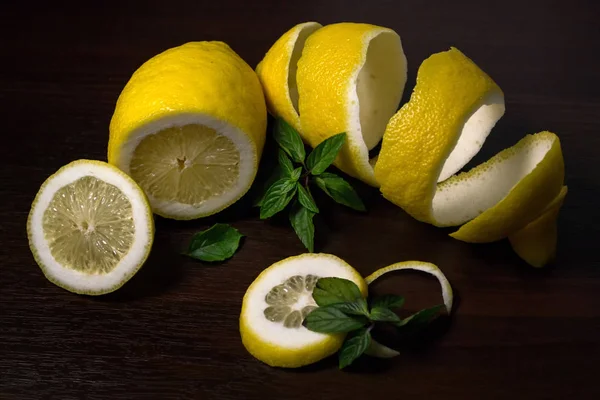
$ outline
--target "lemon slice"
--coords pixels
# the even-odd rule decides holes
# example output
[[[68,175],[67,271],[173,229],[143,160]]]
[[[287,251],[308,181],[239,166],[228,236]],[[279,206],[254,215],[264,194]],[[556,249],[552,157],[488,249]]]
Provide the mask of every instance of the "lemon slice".
[[[557,236],[557,218],[568,190],[566,186],[564,186],[559,194],[546,208],[540,216],[520,230],[510,235],[509,240],[514,251],[524,260],[534,267],[541,267],[549,263],[554,260],[556,254]]]
[[[302,324],[304,317],[316,307],[311,293],[318,279],[325,277],[337,277],[353,281],[359,288],[364,296],[367,297],[367,285],[359,273],[340,258],[327,254],[304,254],[285,259],[270,266],[257,277],[247,290],[244,296],[240,318],[240,332],[244,346],[254,357],[271,366],[294,368],[314,363],[336,352],[342,345],[345,335],[316,333],[305,328]]]
[[[393,272],[403,270],[415,270],[427,273],[432,275],[439,281],[441,288],[443,300],[447,314],[451,314],[453,303],[453,290],[448,280],[441,270],[435,264],[419,261],[407,261],[393,264],[389,266],[381,268],[377,270],[365,278],[365,282],[369,285],[384,275]],[[391,358],[399,355],[399,352],[371,339],[370,345],[366,352],[368,355],[379,358]]]
[[[149,199],[154,212],[165,217],[177,219],[192,219],[213,214],[236,202],[249,188],[255,178],[265,139],[266,123],[266,106],[259,80],[254,72],[229,46],[221,42],[192,42],[168,50],[148,60],[132,76],[119,97],[110,125],[108,160],[128,174],[142,187]]]
[[[27,224],[27,229],[30,247],[36,261],[47,278],[55,284],[72,292],[81,294],[98,295],[114,291],[120,287],[136,273],[148,256],[153,240],[154,228],[151,210],[144,193],[132,179],[116,168],[106,163],[88,160],[77,160],[63,167],[45,181],[33,201]]]
[[[274,115],[282,118],[299,132],[301,131],[300,120],[298,112],[298,91],[296,77],[298,60],[300,59],[306,40],[309,36],[323,26],[316,22],[305,22],[295,26],[281,36],[266,53],[263,59],[257,66],[256,71],[264,90],[269,112]]]

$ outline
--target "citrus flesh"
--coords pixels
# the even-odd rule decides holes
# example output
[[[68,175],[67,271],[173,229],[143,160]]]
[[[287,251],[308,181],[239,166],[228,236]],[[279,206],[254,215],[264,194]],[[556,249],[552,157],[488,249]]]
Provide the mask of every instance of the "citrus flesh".
[[[136,70],[120,95],[110,125],[108,160],[134,178],[147,194],[154,212],[165,217],[177,219],[192,219],[214,214],[235,202],[247,191],[255,178],[265,139],[266,121],[266,106],[261,86],[255,73],[229,46],[221,42],[192,42],[168,50],[153,57]]]
[[[153,241],[154,227],[151,211],[145,195],[132,179],[114,167],[99,161],[79,160],[66,165],[46,180],[36,196],[29,215],[27,227],[30,247],[38,264],[48,279],[59,286],[73,292],[93,295],[106,293],[116,290],[135,274],[147,258]]]
[[[337,277],[353,281],[359,288],[363,296],[367,296],[367,286],[360,274],[344,261],[332,255],[326,254],[305,254],[285,259],[272,265],[263,271],[248,288],[244,296],[240,318],[240,332],[244,346],[253,356],[271,366],[294,368],[316,362],[336,352],[342,344],[345,334],[325,334],[313,332],[305,328],[302,323],[306,315],[316,307],[311,295],[318,278],[329,277]]]

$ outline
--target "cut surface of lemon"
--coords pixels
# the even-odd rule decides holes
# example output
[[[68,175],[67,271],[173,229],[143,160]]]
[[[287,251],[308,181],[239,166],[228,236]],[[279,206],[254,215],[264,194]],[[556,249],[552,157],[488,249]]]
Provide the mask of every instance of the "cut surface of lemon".
[[[248,190],[255,178],[265,139],[266,123],[266,107],[261,85],[254,71],[227,45],[221,42],[191,42],[168,50],[153,57],[136,70],[119,96],[110,126],[108,161],[134,178],[146,194],[155,213],[165,217],[177,219],[192,219],[214,214],[235,202]]]
[[[79,160],[68,164],[60,169],[43,183],[33,202],[27,224],[27,229],[30,247],[36,261],[47,278],[56,285],[75,293],[97,295],[111,292],[119,288],[137,272],[148,256],[154,238],[154,225],[151,209],[143,192],[131,178],[115,167],[101,161]]]
[[[293,368],[314,363],[336,352],[342,345],[345,335],[316,333],[305,328],[302,323],[306,315],[316,307],[311,293],[318,279],[326,277],[337,277],[353,281],[359,288],[363,296],[367,297],[367,286],[361,275],[344,261],[332,254],[302,254],[287,258],[272,265],[263,271],[248,288],[244,296],[240,318],[240,332],[244,346],[254,357],[271,366]]]

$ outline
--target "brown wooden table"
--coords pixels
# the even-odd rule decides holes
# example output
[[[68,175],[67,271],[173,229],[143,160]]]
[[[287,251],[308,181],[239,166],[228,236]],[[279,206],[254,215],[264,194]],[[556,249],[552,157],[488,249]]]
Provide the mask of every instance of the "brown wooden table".
[[[544,1],[324,1],[242,0],[137,2],[2,2],[0,14],[0,110],[2,129],[0,184],[0,399],[304,399],[405,398],[426,399],[600,399],[600,284],[598,200],[600,196],[600,6],[596,0]],[[341,256],[365,274],[395,261],[418,259],[436,263],[446,272],[461,300],[453,320],[434,327],[399,358],[378,362],[366,359],[346,371],[338,371],[334,358],[300,370],[273,369],[252,358],[242,346],[237,328],[243,292],[261,270],[277,260],[305,251],[286,223],[260,221],[247,199],[215,218],[184,223],[158,219],[155,244],[149,261],[133,280],[116,293],[98,298],[74,295],[47,282],[33,260],[26,241],[26,219],[32,199],[45,178],[72,159],[85,158],[105,160],[109,121],[118,95],[133,71],[148,58],[170,47],[197,40],[224,40],[253,67],[275,40],[294,24],[312,19],[327,24],[342,21],[368,22],[393,28],[401,35],[410,66],[405,101],[410,95],[419,63],[432,53],[456,46],[488,72],[505,91],[507,109],[476,161],[480,162],[529,133],[549,129],[561,136],[569,192],[561,217],[557,265],[537,271],[527,266],[511,250],[507,241],[486,245],[465,244],[446,236],[449,231],[416,222],[372,189],[356,184],[370,211],[365,216],[336,206],[328,207],[318,229],[318,250]],[[193,233],[217,221],[231,223],[248,236],[237,256],[222,265],[207,266],[179,256]],[[413,310],[441,301],[436,280],[407,272],[374,287],[374,291],[402,293],[407,299],[406,309]]]

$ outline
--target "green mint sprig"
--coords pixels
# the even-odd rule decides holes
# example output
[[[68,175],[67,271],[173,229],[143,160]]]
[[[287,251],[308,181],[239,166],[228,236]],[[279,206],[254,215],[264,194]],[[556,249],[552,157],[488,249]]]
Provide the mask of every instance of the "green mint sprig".
[[[240,245],[240,241],[243,236],[239,231],[227,224],[216,224],[204,231],[195,234],[192,239],[185,255],[201,261],[212,262],[223,261],[233,256]]]
[[[377,324],[389,324],[397,328],[414,332],[423,328],[437,316],[444,305],[438,305],[418,312],[404,319],[400,318],[393,310],[402,307],[404,301],[404,297],[389,294],[373,298],[369,301],[363,298],[359,289],[354,282],[340,278],[321,278],[317,281],[313,294],[313,298],[319,307],[307,315],[303,323],[306,328],[312,331],[322,333],[349,333],[339,351],[338,356],[340,369],[345,368],[367,351],[372,344],[371,331]]]
[[[260,219],[267,219],[288,208],[290,222],[294,230],[304,245],[310,252],[314,252],[314,216],[320,212],[311,192],[311,187],[318,187],[336,202],[358,211],[365,211],[365,206],[356,192],[348,182],[338,175],[326,171],[335,160],[346,139],[346,133],[337,134],[325,140],[316,147],[307,155],[304,144],[298,132],[283,119],[277,118],[273,136],[279,147],[278,156],[278,165],[265,186],[265,191],[255,204],[260,208]]]

